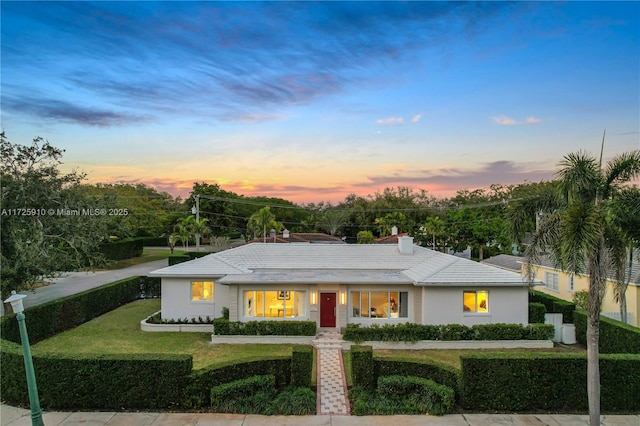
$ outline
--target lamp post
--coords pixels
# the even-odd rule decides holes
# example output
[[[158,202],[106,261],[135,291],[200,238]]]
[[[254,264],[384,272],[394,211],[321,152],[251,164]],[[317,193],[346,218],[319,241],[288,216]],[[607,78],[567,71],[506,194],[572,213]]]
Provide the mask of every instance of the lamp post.
[[[17,318],[23,351],[26,376],[30,403],[32,426],[44,426],[42,418],[42,413],[39,400],[35,375],[33,365],[28,336],[26,327],[23,303],[22,299],[27,295],[19,294],[12,290],[11,296],[4,303],[10,303],[14,312],[17,314]]]

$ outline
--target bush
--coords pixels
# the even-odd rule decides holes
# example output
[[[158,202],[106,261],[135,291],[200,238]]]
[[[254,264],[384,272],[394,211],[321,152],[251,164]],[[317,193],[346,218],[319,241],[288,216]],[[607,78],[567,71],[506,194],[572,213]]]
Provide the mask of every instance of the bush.
[[[588,409],[586,386],[587,359],[585,355],[569,354],[520,354],[495,353],[461,356],[463,405],[465,409],[474,410],[523,411],[547,410],[584,411]],[[603,410],[613,412],[637,412],[640,408],[640,399],[636,398],[640,390],[640,355],[601,355],[600,360],[601,388],[601,402]]]
[[[311,389],[302,387],[296,388],[287,388],[276,396],[263,414],[268,415],[312,415],[316,414],[317,396]]]
[[[192,359],[190,355],[147,354],[133,354],[129,355],[105,355],[47,356],[33,355],[33,362],[42,407],[49,409],[155,409],[153,410],[175,408],[180,402],[182,393],[192,369]],[[28,400],[28,391],[25,379],[24,362],[20,346],[2,340],[2,349],[0,353],[2,399],[10,403],[21,404]]]
[[[156,246],[160,247],[164,247],[168,246],[168,238],[163,236],[164,237],[141,237],[141,238],[143,242],[143,246],[148,247],[152,247]]]
[[[264,412],[275,395],[276,394],[275,379],[274,375],[256,375],[248,378],[235,381],[216,386],[211,389],[211,409],[215,412],[223,413],[252,414],[260,413]]]
[[[168,257],[168,266],[171,266],[191,260],[191,258],[187,255],[172,255]]]
[[[599,348],[600,353],[621,353],[640,354],[640,329],[631,326],[616,320],[602,316],[600,316],[600,325]],[[576,310],[574,313],[574,321],[576,333],[576,339],[578,343],[586,345],[587,311]]]
[[[460,396],[460,371],[457,369],[446,364],[431,360],[425,359],[418,360],[412,359],[400,359],[374,358],[374,381],[376,381],[382,376],[387,376],[398,375],[419,377],[432,380],[437,383],[444,385],[454,390],[457,400]]]
[[[140,257],[142,255],[144,247],[143,238],[128,238],[123,240],[111,241],[100,246],[100,251],[107,259],[115,261],[136,257]]]
[[[575,309],[575,303],[566,301],[561,299],[539,291],[534,291],[529,294],[529,302],[540,303],[545,305],[547,313],[563,313],[563,323],[573,323],[573,312]]]
[[[313,359],[313,347],[309,345],[297,345],[293,347],[291,365],[291,384],[295,387],[309,387],[311,383],[311,379]]]
[[[140,294],[140,277],[128,278],[93,289],[60,299],[25,309],[26,320],[28,324],[30,343],[36,343],[61,332],[68,330],[123,305],[138,299]],[[2,338],[18,343],[20,342],[19,332],[15,314],[3,316],[0,320],[0,329]]]
[[[161,278],[157,277],[139,276],[140,289],[140,293],[139,298],[143,299],[154,298],[161,298]]]
[[[459,324],[437,325],[426,325],[406,323],[402,324],[387,324],[380,326],[376,324],[364,328],[359,324],[348,324],[343,334],[343,339],[360,343],[364,341],[407,341],[414,342],[420,340],[441,340],[445,341],[462,340],[545,340],[553,338],[553,328],[543,324],[533,324],[525,326],[518,324],[486,324],[469,327]]]
[[[546,308],[544,304],[535,302],[531,302],[533,303],[529,303],[529,323],[533,324],[534,323],[545,323],[545,318]]]
[[[417,414],[443,415],[451,411],[455,403],[454,393],[453,389],[438,384],[430,380],[418,377],[395,375],[378,378],[377,390],[373,392],[357,388],[355,392],[350,393],[350,397],[354,398],[354,415],[366,415]]]
[[[288,336],[315,336],[316,332],[316,322],[312,321],[252,321],[246,322],[234,321],[230,321],[223,318],[216,318],[214,321],[214,335],[236,335],[267,336],[271,335]]]
[[[373,389],[375,386],[374,367],[373,358],[373,351],[371,346],[363,346],[355,345],[351,347],[350,353],[351,359],[351,367],[352,381],[354,386],[359,386],[365,389]]]

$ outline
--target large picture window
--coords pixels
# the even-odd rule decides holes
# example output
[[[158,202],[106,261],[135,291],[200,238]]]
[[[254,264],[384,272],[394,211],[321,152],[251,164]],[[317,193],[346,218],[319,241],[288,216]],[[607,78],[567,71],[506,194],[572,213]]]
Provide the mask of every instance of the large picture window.
[[[372,291],[351,291],[351,309],[352,317],[367,318],[408,318],[408,292]]]
[[[245,317],[297,318],[306,316],[305,305],[305,292],[301,291],[280,290],[268,291],[260,291],[248,290],[243,292],[243,313]]]
[[[191,301],[214,301],[214,282],[210,281],[205,281],[203,282],[191,282]]]
[[[463,291],[463,312],[482,313],[489,313],[489,299],[487,291]]]

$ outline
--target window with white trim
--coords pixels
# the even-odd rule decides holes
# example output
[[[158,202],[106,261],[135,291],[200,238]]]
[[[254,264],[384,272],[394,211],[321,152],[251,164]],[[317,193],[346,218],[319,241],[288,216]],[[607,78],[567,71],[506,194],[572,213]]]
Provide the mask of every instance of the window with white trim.
[[[545,288],[551,290],[555,291],[559,291],[559,277],[557,273],[547,272],[545,272],[545,278],[544,282],[545,284]]]
[[[205,281],[203,282],[191,282],[191,301],[214,301],[214,282],[210,281]]]
[[[488,300],[488,291],[483,290],[481,291],[463,291],[463,311],[470,313],[488,313],[489,309]]]
[[[574,292],[574,275],[572,274],[568,276],[568,291],[570,292]]]
[[[260,291],[248,290],[243,292],[243,303],[244,307],[243,312],[245,317],[253,317],[292,318],[305,317],[306,313],[305,305],[306,299],[306,292],[302,291],[284,290]]]
[[[351,316],[357,318],[408,318],[408,292],[378,291],[351,291]]]

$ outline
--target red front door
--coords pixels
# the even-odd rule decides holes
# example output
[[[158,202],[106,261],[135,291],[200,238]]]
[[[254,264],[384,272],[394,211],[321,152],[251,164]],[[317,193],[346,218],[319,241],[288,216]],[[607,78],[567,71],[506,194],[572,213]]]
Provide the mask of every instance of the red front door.
[[[320,327],[336,327],[336,293],[320,293]]]

